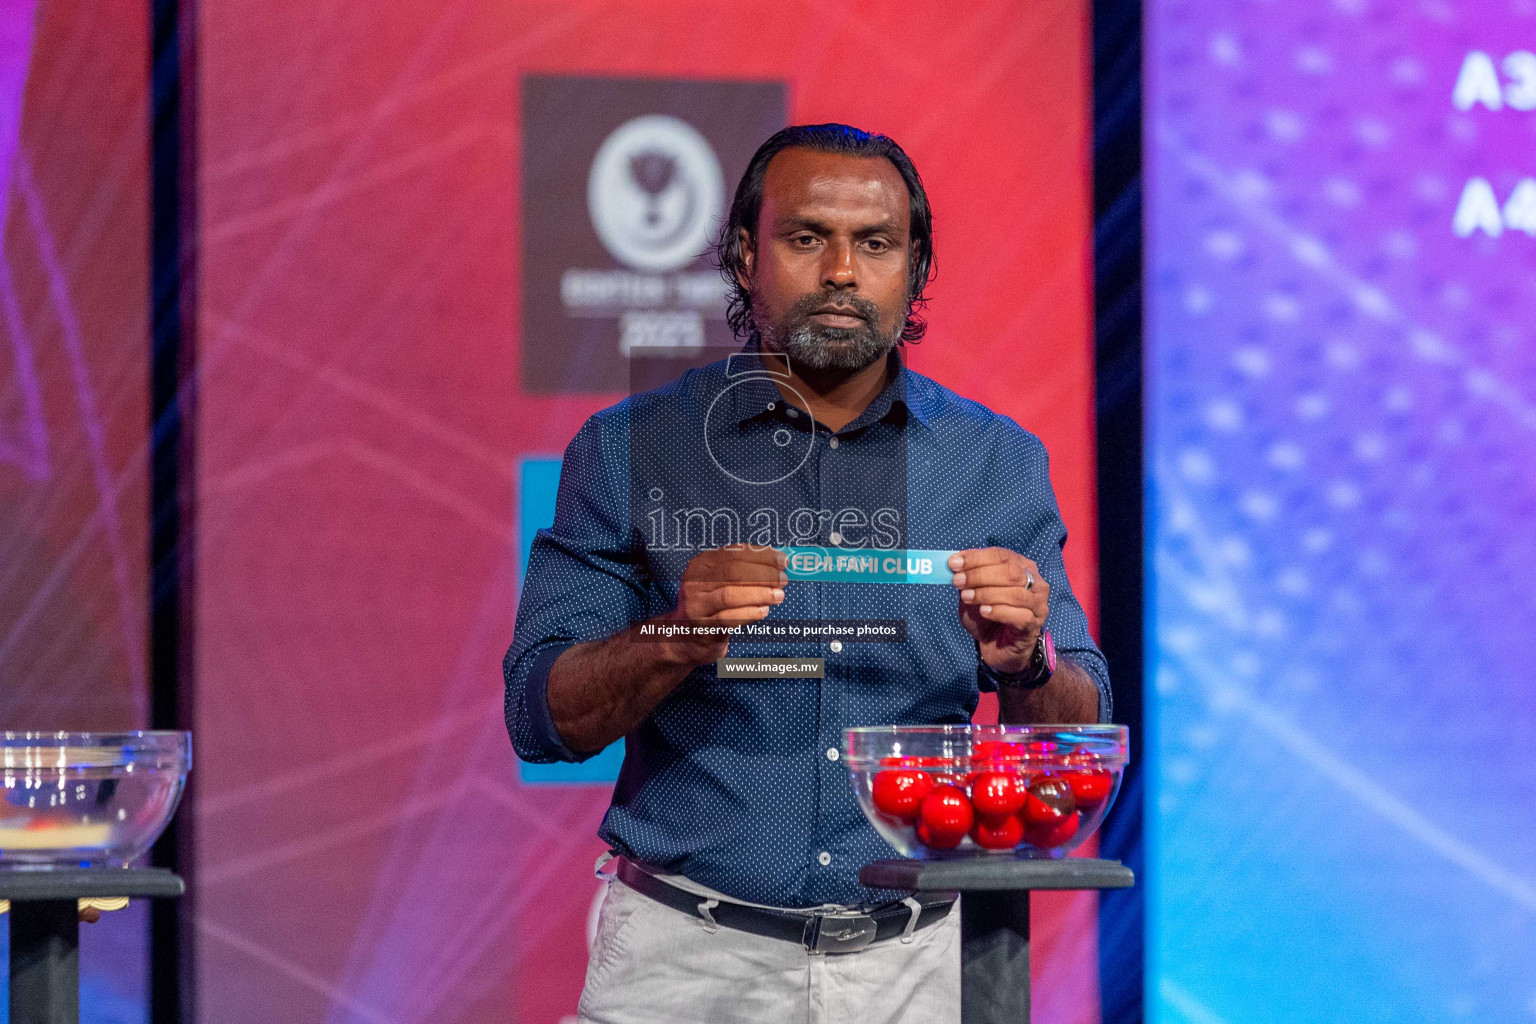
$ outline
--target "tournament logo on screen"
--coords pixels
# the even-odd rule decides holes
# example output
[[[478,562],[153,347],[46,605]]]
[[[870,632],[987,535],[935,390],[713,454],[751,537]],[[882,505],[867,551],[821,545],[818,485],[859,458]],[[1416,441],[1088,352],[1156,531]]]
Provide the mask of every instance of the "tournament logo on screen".
[[[682,352],[733,343],[725,318],[727,290],[707,253],[722,224],[730,197],[756,146],[786,123],[783,84],[678,80],[527,76],[522,81],[522,383],[526,393],[622,392],[629,380],[628,361],[635,349]]]
[[[588,202],[592,223],[602,243],[615,258],[635,269],[643,271],[673,271],[689,265],[707,245],[723,217],[723,183],[719,162],[709,142],[687,122],[667,115],[642,115],[623,124],[605,140],[593,161],[588,182]]]

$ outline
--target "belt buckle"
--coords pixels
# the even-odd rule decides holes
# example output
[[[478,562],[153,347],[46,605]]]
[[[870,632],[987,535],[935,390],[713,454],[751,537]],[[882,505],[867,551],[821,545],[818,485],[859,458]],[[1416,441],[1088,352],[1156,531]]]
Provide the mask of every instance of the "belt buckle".
[[[817,915],[807,921],[803,943],[808,952],[837,954],[858,951],[870,945],[875,939],[878,925],[873,918],[862,914],[856,915],[830,916]]]

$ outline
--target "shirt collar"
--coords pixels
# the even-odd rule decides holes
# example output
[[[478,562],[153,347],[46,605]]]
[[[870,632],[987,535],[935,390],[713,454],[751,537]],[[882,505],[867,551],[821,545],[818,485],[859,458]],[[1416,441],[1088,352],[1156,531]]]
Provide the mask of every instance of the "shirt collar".
[[[732,414],[738,425],[752,418],[777,412],[785,404],[774,380],[785,379],[782,368],[776,367],[774,354],[762,354],[754,337],[741,352],[731,355],[726,362],[726,395],[730,397]],[[864,412],[844,429],[855,429],[894,417],[913,416],[925,426],[929,426],[932,414],[931,403],[920,377],[909,370],[896,350],[886,356],[896,366],[896,372],[886,386],[871,402]]]

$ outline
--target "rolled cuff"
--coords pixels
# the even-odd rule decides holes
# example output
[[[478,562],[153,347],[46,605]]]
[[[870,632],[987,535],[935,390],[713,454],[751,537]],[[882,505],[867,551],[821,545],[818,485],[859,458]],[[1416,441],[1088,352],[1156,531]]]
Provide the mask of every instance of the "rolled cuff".
[[[575,644],[568,642],[548,646],[535,655],[524,683],[524,709],[529,727],[535,741],[555,760],[567,762],[582,762],[597,753],[580,754],[571,750],[564,742],[553,722],[548,700],[547,689],[549,672],[557,658]]]

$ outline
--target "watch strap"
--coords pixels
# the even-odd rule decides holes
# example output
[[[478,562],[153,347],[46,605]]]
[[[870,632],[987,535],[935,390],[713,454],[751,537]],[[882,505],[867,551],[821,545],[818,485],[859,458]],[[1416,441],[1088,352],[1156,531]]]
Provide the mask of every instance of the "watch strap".
[[[979,670],[998,690],[1028,691],[1040,688],[1049,681],[1056,667],[1056,655],[1053,640],[1048,629],[1042,631],[1028,667],[1021,672],[1011,673],[1000,671],[987,664],[981,656],[979,643],[976,644]]]

